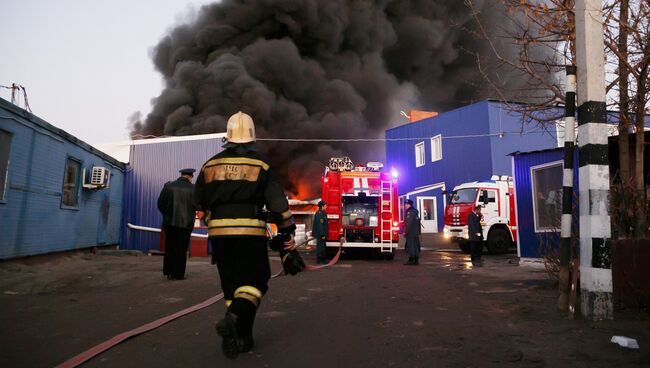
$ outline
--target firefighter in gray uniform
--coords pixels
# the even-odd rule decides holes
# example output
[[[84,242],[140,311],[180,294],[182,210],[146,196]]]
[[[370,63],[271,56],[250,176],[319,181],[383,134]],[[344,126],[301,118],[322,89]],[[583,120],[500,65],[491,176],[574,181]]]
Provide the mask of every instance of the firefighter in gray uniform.
[[[195,196],[198,207],[208,213],[208,233],[212,248],[213,263],[217,264],[227,310],[224,317],[216,325],[217,332],[222,338],[222,351],[227,358],[234,359],[241,353],[249,351],[253,346],[252,330],[257,309],[268,288],[267,284],[270,277],[270,268],[267,248],[268,244],[266,222],[276,223],[279,232],[271,241],[271,248],[279,251],[284,272],[293,275],[304,269],[304,263],[294,247],[295,224],[279,179],[265,157],[258,153],[256,148],[254,122],[248,114],[238,112],[229,119],[227,125],[227,142],[224,146],[225,150],[209,159],[202,167],[195,186]]]
[[[326,242],[328,234],[328,222],[327,215],[325,211],[326,207],[326,203],[322,200],[317,203],[319,208],[314,217],[314,221],[313,225],[312,234],[317,241],[316,246],[316,255],[318,264],[323,264],[327,263],[326,256]]]
[[[410,259],[404,265],[419,265],[420,245],[420,238],[421,228],[418,210],[413,207],[413,201],[409,199],[406,202],[405,230],[406,248]]]
[[[195,210],[193,197],[194,187],[192,180],[195,169],[189,168],[180,170],[181,175],[177,180],[168,182],[164,186],[158,198],[157,206],[163,217],[163,228],[165,236],[165,250],[163,262],[163,273],[169,280],[183,280],[185,276],[186,262],[186,256],[195,219]]]

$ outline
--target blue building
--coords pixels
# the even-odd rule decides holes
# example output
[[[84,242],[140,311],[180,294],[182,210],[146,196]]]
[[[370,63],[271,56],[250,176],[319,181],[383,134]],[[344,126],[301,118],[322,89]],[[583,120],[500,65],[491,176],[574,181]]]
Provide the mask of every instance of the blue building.
[[[561,221],[561,202],[563,182],[564,148],[551,149],[527,152],[516,152],[512,154],[513,160],[513,174],[519,241],[517,247],[519,257],[523,260],[539,258],[552,248],[556,249],[559,244]],[[574,191],[573,202],[574,212],[574,229],[577,229],[578,213],[578,169],[574,173],[573,187]],[[573,162],[578,163],[578,150],[576,148]]]
[[[561,219],[561,205],[562,179],[564,164],[564,153],[563,148],[551,149],[527,152],[518,152],[512,153],[513,161],[513,175],[518,228],[519,232],[518,255],[523,261],[537,259],[545,255],[549,249],[557,248],[559,244]],[[618,181],[617,173],[619,169],[618,154],[618,142],[616,137],[609,137],[610,181],[614,182]],[[574,169],[573,188],[573,230],[578,232],[579,220],[579,170],[577,165]],[[646,148],[644,152],[644,179],[646,190],[650,189],[650,151]],[[610,113],[611,132],[615,131],[616,117]],[[574,156],[574,164],[579,163],[579,151],[577,147]],[[630,146],[633,153],[635,137],[630,136]],[[650,127],[650,115],[646,120],[646,127]],[[650,132],[645,132],[646,142],[650,137]]]
[[[10,258],[98,246],[119,244],[122,210],[123,184],[125,165],[93,147],[4,99],[0,99],[0,259]]]
[[[211,134],[137,140],[128,142],[96,145],[101,149],[124,162],[128,162],[124,184],[124,197],[123,228],[121,245],[123,249],[146,251],[159,249],[160,236],[158,232],[140,229],[141,228],[159,229],[162,224],[162,216],[157,208],[157,199],[163,186],[166,182],[175,180],[180,176],[179,169],[186,168],[194,168],[198,171],[209,158],[222,151],[224,133]],[[193,233],[206,234],[207,230],[195,228]]]
[[[399,170],[399,194],[401,200],[412,199],[420,213],[422,218],[423,232],[430,233],[441,231],[443,226],[443,216],[446,199],[442,192],[449,190],[462,183],[489,179],[493,175],[512,175],[512,159],[508,154],[514,151],[529,151],[558,147],[558,129],[542,129],[533,124],[524,124],[520,113],[510,111],[504,103],[498,101],[486,100],[428,118],[403,125],[386,131],[386,149],[387,165]],[[558,109],[557,115],[562,117],[562,110]]]

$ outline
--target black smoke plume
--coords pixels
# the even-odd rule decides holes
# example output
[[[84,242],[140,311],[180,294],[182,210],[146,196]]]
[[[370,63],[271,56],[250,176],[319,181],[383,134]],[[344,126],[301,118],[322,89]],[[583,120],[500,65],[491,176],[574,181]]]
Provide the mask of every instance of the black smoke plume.
[[[252,114],[259,138],[382,138],[385,130],[404,122],[398,112],[414,108],[442,111],[481,99],[480,86],[483,82],[475,65],[475,56],[462,50],[481,51],[483,42],[471,35],[475,26],[462,0],[422,0],[348,1],[342,0],[226,0],[201,8],[192,24],[179,25],[160,41],[153,51],[154,64],[164,77],[166,85],[160,96],[154,99],[152,112],[145,119],[132,124],[132,137],[144,135],[167,136],[225,132],[227,117],[240,110]],[[299,198],[319,197],[319,178],[329,157],[346,155],[356,162],[381,161],[384,155],[384,143],[310,143],[262,142],[262,147],[287,183],[287,190]],[[473,1],[487,22],[499,17],[499,3]]]

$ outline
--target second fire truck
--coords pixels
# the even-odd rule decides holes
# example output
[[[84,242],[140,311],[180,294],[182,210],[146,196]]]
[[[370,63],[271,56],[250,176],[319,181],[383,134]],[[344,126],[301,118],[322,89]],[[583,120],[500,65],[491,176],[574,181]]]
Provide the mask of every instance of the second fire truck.
[[[326,212],[329,224],[329,232],[327,238],[327,249],[339,248],[341,239],[344,239],[343,248],[372,248],[385,258],[392,259],[396,251],[399,237],[398,233],[399,227],[397,180],[397,170],[384,170],[382,163],[376,162],[370,162],[365,165],[354,165],[348,157],[331,158],[322,180],[322,198],[327,204]]]
[[[513,184],[511,178],[506,176],[494,176],[489,180],[466,183],[456,186],[451,194],[444,212],[444,237],[457,243],[464,252],[469,253],[467,217],[474,207],[478,205],[482,207],[482,220],[483,234],[489,253],[502,253],[508,251],[517,241],[517,228]]]

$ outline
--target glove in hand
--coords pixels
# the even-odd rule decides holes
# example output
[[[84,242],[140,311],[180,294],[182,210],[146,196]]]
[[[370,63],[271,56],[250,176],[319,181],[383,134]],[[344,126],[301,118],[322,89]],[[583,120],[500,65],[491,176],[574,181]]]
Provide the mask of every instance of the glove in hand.
[[[283,269],[286,274],[295,275],[300,272],[306,267],[299,253],[295,249],[287,252],[281,250],[281,257]]]

